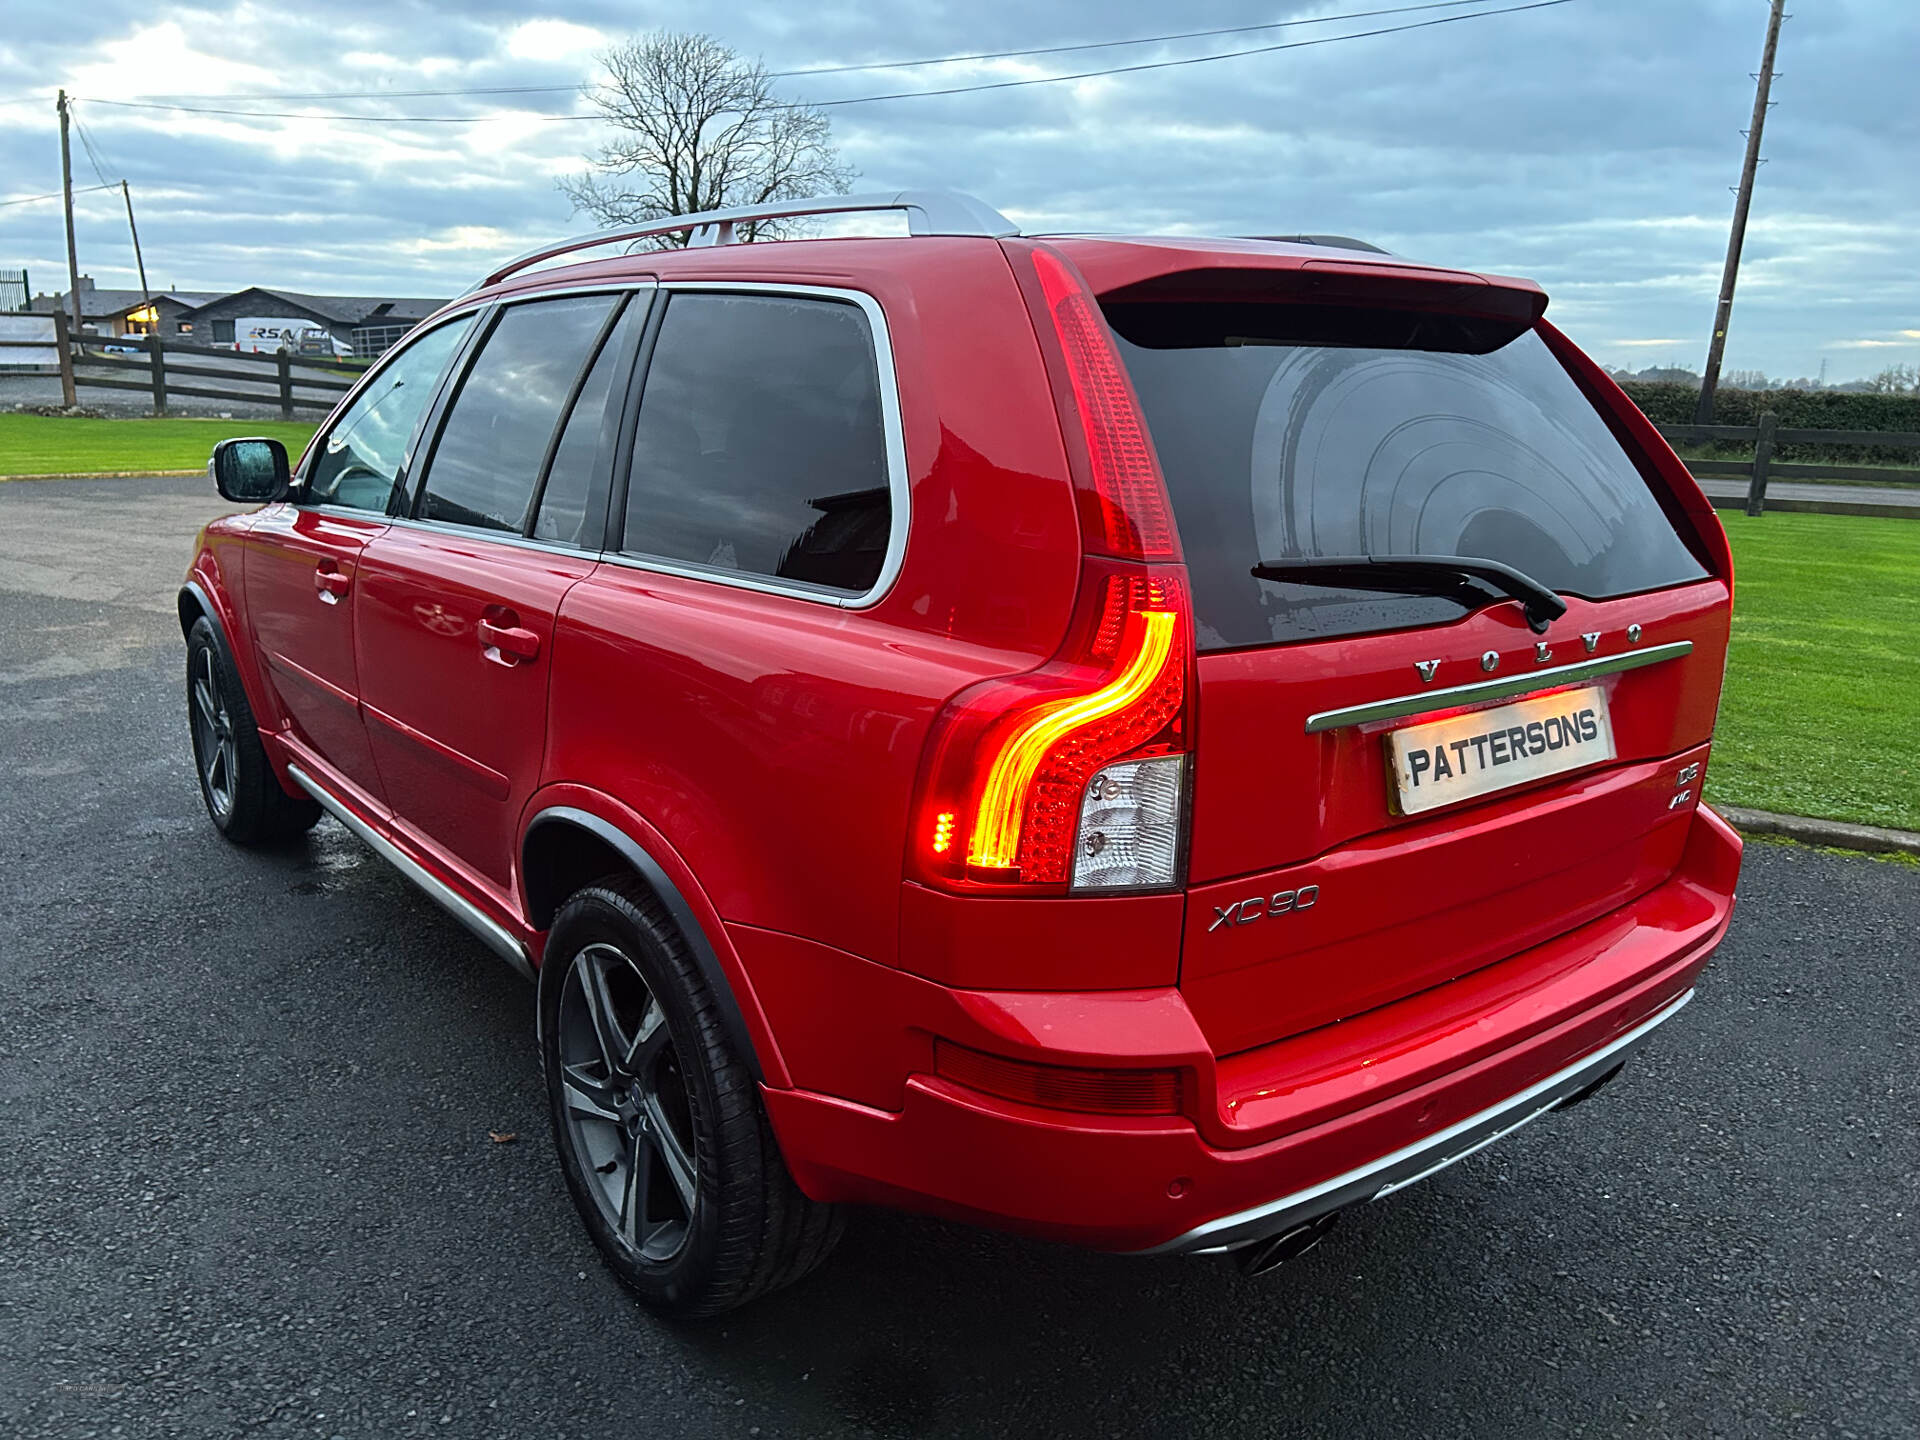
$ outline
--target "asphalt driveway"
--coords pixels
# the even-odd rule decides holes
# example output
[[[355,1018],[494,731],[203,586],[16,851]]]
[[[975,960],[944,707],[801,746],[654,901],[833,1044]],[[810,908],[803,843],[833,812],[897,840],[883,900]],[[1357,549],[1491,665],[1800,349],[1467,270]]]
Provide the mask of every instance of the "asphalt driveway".
[[[221,507],[200,480],[0,483],[0,1407],[0,1435],[594,1436],[1915,1435],[1920,1416],[1920,868],[1767,845],[1751,846],[1734,931],[1690,1007],[1604,1095],[1347,1220],[1321,1249],[1267,1279],[1244,1280],[1226,1262],[1113,1259],[894,1215],[859,1215],[829,1268],[801,1286],[722,1323],[675,1329],[648,1318],[601,1266],[573,1217],[545,1129],[527,986],[329,820],[302,849],[263,857],[227,847],[204,821],[188,758],[174,594],[195,524]]]

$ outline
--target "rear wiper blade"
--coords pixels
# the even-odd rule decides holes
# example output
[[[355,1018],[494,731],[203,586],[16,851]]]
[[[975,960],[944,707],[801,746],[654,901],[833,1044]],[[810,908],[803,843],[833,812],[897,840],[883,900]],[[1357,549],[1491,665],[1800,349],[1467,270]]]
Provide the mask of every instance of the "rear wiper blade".
[[[1545,633],[1551,622],[1567,612],[1567,604],[1556,592],[1513,567],[1483,558],[1428,555],[1359,555],[1299,557],[1255,564],[1250,572],[1258,579],[1400,593],[1440,595],[1458,599],[1468,582],[1478,582],[1521,602],[1529,624],[1534,633]]]

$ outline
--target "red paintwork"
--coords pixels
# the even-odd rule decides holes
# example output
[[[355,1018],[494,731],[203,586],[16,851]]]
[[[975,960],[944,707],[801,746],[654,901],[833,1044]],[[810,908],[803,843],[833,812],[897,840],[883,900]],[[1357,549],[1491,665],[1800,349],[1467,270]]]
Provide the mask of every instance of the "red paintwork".
[[[1679,769],[1707,757],[1728,633],[1732,577],[1723,532],[1685,470],[1616,387],[1543,320],[1538,329],[1645,467],[1714,578],[1671,591],[1572,607],[1549,635],[1554,665],[1583,657],[1580,631],[1601,632],[1598,654],[1689,638],[1692,656],[1607,678],[1619,762],[1422,817],[1391,813],[1378,726],[1307,735],[1308,714],[1410,692],[1416,660],[1441,659],[1435,687],[1478,680],[1481,652],[1499,652],[1503,677],[1540,663],[1515,606],[1495,605],[1447,626],[1198,657],[1186,733],[1195,759],[1187,890],[1097,899],[946,882],[912,858],[935,721],[963,690],[1038,670],[1063,651],[1089,566],[1074,493],[1087,459],[1053,337],[1037,333],[1028,245],[928,238],[751,245],[647,255],[647,275],[823,284],[871,293],[885,310],[900,393],[913,522],[899,578],[874,606],[854,611],[457,533],[275,507],[208,526],[191,574],[224,627],[275,764],[299,763],[412,858],[541,953],[519,864],[529,821],[553,805],[597,815],[647,851],[682,895],[737,1001],[789,1167],[816,1198],[901,1204],[1115,1248],[1138,1248],[1354,1167],[1492,1104],[1591,1052],[1689,988],[1727,926],[1740,842],[1692,797],[1670,809]],[[1051,241],[1101,293],[1132,285],[1216,287],[1257,269],[1274,295],[1337,299],[1387,285],[1401,302],[1537,316],[1545,297],[1529,283],[1240,242]],[[1029,1062],[1180,1070],[1184,1114],[1136,1119],[1068,1115],[989,1098],[932,1076],[935,1039]],[[1314,908],[1213,933],[1215,907],[1315,883]],[[500,295],[644,272],[618,258],[515,279]]]
[[[541,779],[557,612],[566,593],[595,569],[593,558],[508,548],[476,537],[395,527],[369,544],[360,560],[354,615],[363,714],[374,757],[395,821],[424,844],[444,850],[467,866],[503,908],[511,908],[522,809]],[[487,637],[480,630],[489,624],[508,633]],[[507,645],[532,652],[528,658],[506,653]]]

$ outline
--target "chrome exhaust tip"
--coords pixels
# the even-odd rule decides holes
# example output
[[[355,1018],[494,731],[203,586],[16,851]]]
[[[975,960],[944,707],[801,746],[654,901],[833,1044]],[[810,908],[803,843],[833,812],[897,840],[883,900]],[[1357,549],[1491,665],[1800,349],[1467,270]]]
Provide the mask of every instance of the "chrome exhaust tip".
[[[1335,1209],[1274,1235],[1238,1248],[1231,1253],[1242,1274],[1249,1276],[1263,1275],[1306,1253],[1320,1243],[1338,1220],[1341,1212]]]

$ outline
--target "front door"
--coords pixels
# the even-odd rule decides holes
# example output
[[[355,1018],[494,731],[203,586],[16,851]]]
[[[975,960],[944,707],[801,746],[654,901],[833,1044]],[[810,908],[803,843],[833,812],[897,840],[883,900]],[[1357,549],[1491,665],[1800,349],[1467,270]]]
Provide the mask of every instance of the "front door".
[[[595,506],[604,520],[605,471],[610,462],[609,397],[646,304],[612,292],[504,305],[447,407],[413,502],[414,513],[369,544],[361,563],[355,614],[365,720],[398,835],[431,853],[470,886],[511,907],[519,812],[540,781],[557,610],[565,593],[597,566]]]
[[[312,450],[293,503],[269,507],[250,533],[243,582],[254,633],[267,680],[291,726],[292,738],[324,763],[330,788],[343,787],[363,810],[383,810],[379,777],[361,715],[352,600],[363,550],[387,528],[387,513],[424,416],[470,320],[464,318],[434,327],[389,357]]]
[[[359,710],[350,597],[364,546],[387,527],[384,517],[340,514],[293,505],[272,506],[250,532],[244,575],[247,606],[264,672],[296,741],[322,759],[335,773],[330,779],[362,792],[353,798],[364,808],[379,809],[380,783]]]

